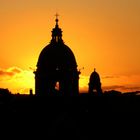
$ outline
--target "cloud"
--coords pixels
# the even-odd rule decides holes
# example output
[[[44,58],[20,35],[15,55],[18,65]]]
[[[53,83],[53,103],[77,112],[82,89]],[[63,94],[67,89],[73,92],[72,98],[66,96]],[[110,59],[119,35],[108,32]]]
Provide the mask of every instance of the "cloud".
[[[7,88],[13,93],[29,93],[29,89],[34,89],[34,75],[32,70],[27,70],[16,67],[9,67],[11,68],[3,69],[0,68],[0,87],[3,88]]]
[[[121,86],[119,85],[114,85],[110,86],[103,86],[103,90],[105,91],[108,90],[106,91],[111,90],[115,90],[123,92],[128,92],[139,91],[140,90],[140,86],[126,85]]]
[[[12,72],[8,72],[3,70],[0,70],[0,76],[13,76],[13,73]]]
[[[17,67],[12,67],[7,70],[7,71],[15,73],[21,73],[23,70]]]
[[[111,86],[103,86],[103,89],[106,90],[116,90],[125,89],[127,87],[118,85],[113,85]]]
[[[108,79],[119,78],[119,76],[106,76],[102,77],[102,79]]]
[[[128,91],[126,90],[131,91],[135,91],[140,90],[140,86],[132,86],[134,87],[131,86],[129,87],[124,87],[124,90]]]
[[[0,69],[0,77],[6,76],[10,76],[11,77],[17,74],[17,73],[21,73],[22,71],[20,68],[16,67],[10,67],[12,68],[4,69]]]

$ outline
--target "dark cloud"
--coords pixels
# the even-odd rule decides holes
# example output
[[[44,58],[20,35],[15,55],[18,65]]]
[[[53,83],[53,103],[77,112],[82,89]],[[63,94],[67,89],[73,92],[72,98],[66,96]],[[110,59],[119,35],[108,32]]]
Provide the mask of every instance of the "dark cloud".
[[[119,76],[105,76],[101,78],[106,79],[110,79],[115,78],[119,78]]]
[[[127,87],[124,86],[115,85],[111,86],[104,86],[103,89],[106,90],[112,90],[125,89]]]
[[[16,67],[10,67],[12,68],[4,69],[0,69],[0,76],[11,76],[9,77],[13,76],[18,73],[21,73],[22,71],[20,68]]]
[[[139,91],[140,89],[140,87],[138,86],[129,86],[125,85],[127,86],[114,85],[112,86],[104,86],[103,89],[104,91],[108,90],[112,90],[123,91]]]
[[[13,72],[9,72],[2,70],[0,70],[0,76],[13,76],[15,74]]]
[[[14,73],[21,73],[23,71],[19,68],[17,67],[14,67],[10,68],[10,71]]]
[[[139,90],[140,90],[140,87],[138,86],[134,86],[132,87],[124,87],[125,90],[131,90],[129,91],[136,90],[134,91]]]

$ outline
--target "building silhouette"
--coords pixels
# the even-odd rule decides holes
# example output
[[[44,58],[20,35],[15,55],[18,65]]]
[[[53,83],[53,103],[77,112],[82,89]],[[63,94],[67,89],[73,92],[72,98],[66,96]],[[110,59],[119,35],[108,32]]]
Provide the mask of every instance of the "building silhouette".
[[[94,68],[94,72],[91,73],[89,81],[89,93],[92,94],[96,94],[94,95],[98,94],[96,95],[101,95],[102,93],[101,85],[100,78],[99,74],[97,73],[95,69]]]
[[[58,21],[58,17],[56,14],[56,24],[52,31],[52,38],[50,44],[45,47],[41,52],[37,63],[37,68],[35,72],[35,93],[38,95],[53,95],[57,93],[59,93],[62,95],[78,95],[79,91],[79,76],[80,72],[77,69],[77,65],[75,57],[73,53],[70,48],[66,45],[64,43],[62,39],[62,31],[58,24],[59,20]]]

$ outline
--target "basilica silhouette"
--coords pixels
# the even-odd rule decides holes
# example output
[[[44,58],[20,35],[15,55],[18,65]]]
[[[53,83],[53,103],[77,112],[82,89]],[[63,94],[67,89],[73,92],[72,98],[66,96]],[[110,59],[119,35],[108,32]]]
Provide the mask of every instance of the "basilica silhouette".
[[[37,68],[35,72],[35,89],[36,95],[52,95],[58,93],[62,95],[67,95],[69,96],[74,95],[78,95],[79,91],[79,86],[78,88],[79,82],[78,84],[79,79],[79,75],[80,73],[77,69],[77,65],[75,57],[71,49],[66,45],[62,39],[62,31],[58,24],[59,20],[58,21],[58,17],[56,14],[56,24],[52,31],[52,38],[50,44],[45,47],[41,52],[37,63]]]

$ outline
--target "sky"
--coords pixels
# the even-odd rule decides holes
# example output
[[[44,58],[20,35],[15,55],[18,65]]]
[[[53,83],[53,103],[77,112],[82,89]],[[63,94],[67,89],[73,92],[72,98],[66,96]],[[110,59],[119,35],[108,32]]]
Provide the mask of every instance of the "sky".
[[[59,15],[59,25],[63,31],[63,39],[65,44],[69,46],[75,55],[79,69],[81,69],[80,82],[80,91],[87,91],[90,73],[91,74],[95,68],[100,75],[102,86],[104,90],[117,90],[125,92],[130,91],[140,90],[140,66],[139,62],[140,58],[140,1],[138,0],[69,0],[71,1],[63,0],[0,0],[0,73],[0,88],[7,88],[14,93],[20,92],[21,93],[29,93],[30,88],[34,89],[34,76],[33,72],[36,68],[38,58],[41,51],[51,40],[51,32],[55,25],[55,17],[56,11]]]

